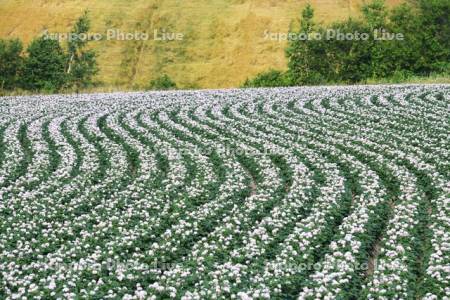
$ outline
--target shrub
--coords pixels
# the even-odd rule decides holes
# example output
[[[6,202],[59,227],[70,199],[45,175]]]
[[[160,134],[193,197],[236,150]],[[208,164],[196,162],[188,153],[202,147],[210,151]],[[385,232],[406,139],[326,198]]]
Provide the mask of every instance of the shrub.
[[[177,89],[177,85],[176,84],[168,75],[165,74],[151,81],[148,87],[149,90],[172,90]]]
[[[270,87],[287,86],[289,85],[289,81],[287,75],[287,74],[277,70],[268,70],[270,71],[263,72],[255,76],[255,78],[251,79],[247,79],[244,83],[242,87],[248,88],[253,87]]]

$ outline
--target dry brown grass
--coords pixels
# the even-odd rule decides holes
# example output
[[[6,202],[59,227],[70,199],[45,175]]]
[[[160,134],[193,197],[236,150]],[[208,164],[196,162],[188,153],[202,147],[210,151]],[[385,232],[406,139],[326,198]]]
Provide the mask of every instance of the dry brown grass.
[[[115,85],[126,88],[141,88],[161,73],[166,73],[182,87],[217,88],[238,86],[247,78],[270,68],[283,69],[287,66],[284,54],[285,43],[265,40],[263,36],[265,30],[272,32],[286,32],[290,25],[294,26],[301,11],[308,1],[304,0],[194,0],[187,1],[173,0],[136,0],[132,1],[116,0],[74,0],[0,0],[0,38],[21,37],[26,43],[47,28],[51,32],[67,32],[81,13],[86,9],[90,10],[93,24],[92,32],[104,33],[108,27],[118,28],[123,31],[144,31],[152,33],[154,29],[161,28],[174,32],[182,32],[185,36],[183,41],[162,42],[153,40],[142,42],[108,41],[93,42],[93,46],[98,52],[101,71],[97,79],[108,85]],[[311,0],[310,2],[316,9],[317,18],[325,23],[345,18],[349,15],[357,16],[362,0]],[[388,0],[389,5],[398,4],[402,0]]]

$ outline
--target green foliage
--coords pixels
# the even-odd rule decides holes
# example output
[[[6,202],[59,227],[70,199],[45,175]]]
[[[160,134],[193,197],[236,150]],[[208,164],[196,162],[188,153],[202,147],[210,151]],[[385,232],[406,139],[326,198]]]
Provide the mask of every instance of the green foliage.
[[[73,86],[78,89],[79,88],[84,88],[93,85],[93,78],[98,72],[98,68],[96,60],[96,54],[93,50],[84,51],[75,57],[73,65],[69,74],[69,85]]]
[[[448,72],[450,68],[450,1],[446,0],[417,0],[420,11],[420,21],[422,37],[423,47],[422,56],[423,54],[423,68],[422,73],[437,72]]]
[[[42,90],[50,92],[54,92],[60,90],[66,82],[67,77],[64,71],[65,67],[66,56],[58,41],[41,37],[34,40],[27,49],[28,56],[25,60],[22,78],[21,77],[22,86],[26,89],[35,91]]]
[[[81,39],[81,34],[86,33],[89,31],[91,24],[90,26],[90,21],[88,15],[88,11],[85,11],[81,17],[77,20],[71,32],[72,33],[72,37],[68,42],[68,48],[69,54],[73,54],[75,55],[78,51],[80,49],[84,48],[86,45],[88,41],[85,39]]]
[[[368,26],[373,29],[376,28],[383,28],[386,24],[388,13],[384,0],[374,0],[368,4],[363,5],[363,6],[361,10],[363,14]]]
[[[0,40],[0,90],[7,89],[13,89],[17,85],[18,77],[20,70],[21,70],[23,61],[21,55],[23,48],[21,41],[17,39],[9,40]]]
[[[322,38],[296,39],[289,41],[286,53],[288,60],[288,76],[294,85],[333,83],[351,83],[364,82],[369,79],[386,78],[403,80],[411,76],[428,76],[433,73],[448,73],[450,69],[450,28],[449,24],[450,6],[450,0],[416,0],[415,5],[403,4],[390,11],[386,8],[383,0],[375,0],[362,7],[362,20],[356,20],[350,19],[335,23],[327,27],[314,24],[314,10],[308,5],[303,11],[298,35],[304,35],[318,34]],[[367,33],[367,37],[349,39],[326,35],[330,32],[339,32],[343,34]],[[381,29],[390,34],[387,38],[379,39]],[[404,37],[391,39],[392,34],[401,33]]]
[[[21,41],[16,39],[10,41],[0,40],[0,90],[13,90],[20,87],[31,91],[57,92],[64,88],[84,88],[92,85],[93,77],[97,74],[98,70],[95,52],[86,48],[88,41],[81,37],[88,32],[90,26],[90,22],[87,11],[76,22],[67,43],[67,51],[64,51],[59,42],[44,36],[34,39],[27,49],[27,56],[22,56],[23,47]]]
[[[176,84],[168,75],[165,74],[151,81],[148,87],[149,90],[172,90],[177,89],[177,85]]]
[[[67,46],[68,50],[67,57],[66,72],[68,76],[68,85],[76,88],[76,89],[88,87],[88,86],[92,85],[92,78],[98,73],[98,69],[96,59],[96,53],[92,50],[85,49],[89,40],[82,38],[84,34],[88,33],[90,26],[90,21],[86,10],[83,15],[76,22],[71,32],[73,38],[69,39]]]
[[[422,53],[418,50],[422,48],[422,39],[419,33],[422,31],[421,26],[413,9],[410,5],[404,4],[397,7],[391,12],[389,28],[390,32],[398,32],[404,34],[404,40],[400,41],[385,41],[374,43],[372,47],[372,57],[371,72],[370,76],[374,78],[379,78],[396,77],[400,74],[416,73],[420,73],[420,69]]]
[[[341,82],[357,82],[363,79],[370,71],[370,43],[365,43],[360,40],[343,40],[330,36],[329,40],[324,38],[315,40],[301,41],[302,45],[302,52],[308,54],[299,58],[294,46],[293,55],[290,57],[289,72],[291,76],[296,84],[319,84]],[[336,32],[364,32],[366,28],[363,22],[350,19],[345,21],[333,24],[328,28],[318,28],[316,31],[322,36],[327,36],[330,29]],[[301,62],[307,62],[308,67],[305,73],[305,68],[297,68]]]
[[[308,33],[312,31],[315,25],[314,20],[313,22],[314,14],[314,10],[312,6],[308,3],[307,5],[302,12],[302,17],[300,25],[301,26],[301,30]]]
[[[248,88],[253,87],[272,87],[285,86],[289,86],[289,80],[286,74],[280,71],[276,70],[269,70],[269,71],[258,74],[255,78],[246,80],[242,87]]]
[[[324,81],[319,72],[321,61],[314,61],[309,59],[309,57],[314,54],[310,52],[315,50],[311,48],[301,40],[295,39],[288,42],[288,46],[286,50],[286,54],[289,59],[288,65],[289,69],[288,76],[294,85],[305,84],[318,84]],[[303,11],[301,21],[299,34],[303,34],[308,35],[315,31],[317,27],[313,20],[314,16],[314,10],[310,4],[308,4]],[[319,47],[316,51],[322,52],[324,50]]]

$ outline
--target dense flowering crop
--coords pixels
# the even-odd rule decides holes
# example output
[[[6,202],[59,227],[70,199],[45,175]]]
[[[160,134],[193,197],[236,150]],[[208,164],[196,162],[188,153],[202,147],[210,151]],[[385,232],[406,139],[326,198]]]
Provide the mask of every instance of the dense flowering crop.
[[[193,91],[52,96],[10,97],[0,99],[0,299],[21,299],[297,299],[449,299],[450,291],[450,87],[443,85],[424,86],[373,86]]]

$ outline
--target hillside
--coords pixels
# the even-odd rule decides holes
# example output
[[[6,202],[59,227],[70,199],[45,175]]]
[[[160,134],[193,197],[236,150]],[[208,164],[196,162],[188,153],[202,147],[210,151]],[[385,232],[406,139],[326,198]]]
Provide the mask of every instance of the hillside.
[[[265,39],[264,32],[284,32],[295,23],[307,0],[193,0],[189,1],[173,0],[108,0],[89,1],[85,0],[70,1],[38,0],[29,1],[21,0],[2,0],[0,4],[0,38],[20,37],[27,43],[35,36],[47,29],[51,32],[67,32],[81,13],[87,9],[91,12],[93,27],[91,31],[106,34],[108,29],[115,28],[123,32],[147,32],[152,38],[146,41],[96,41],[91,44],[98,52],[101,71],[98,78],[107,85],[140,88],[161,73],[167,73],[183,88],[221,88],[237,86],[250,76],[270,68],[284,69],[286,65],[284,54],[285,43]],[[315,7],[317,19],[327,22],[341,19],[349,15],[357,16],[362,0],[311,0],[310,3]],[[184,38],[178,41],[153,41],[154,30],[182,33]],[[402,0],[388,0],[389,5],[394,5]]]

